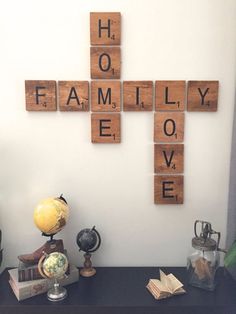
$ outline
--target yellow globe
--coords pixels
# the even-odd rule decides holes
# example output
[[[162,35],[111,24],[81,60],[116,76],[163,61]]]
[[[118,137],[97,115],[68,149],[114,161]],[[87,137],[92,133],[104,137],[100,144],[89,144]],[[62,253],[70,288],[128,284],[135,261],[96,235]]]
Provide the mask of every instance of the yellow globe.
[[[56,233],[60,231],[66,224],[68,218],[69,210],[68,206],[63,198],[59,198],[48,198],[41,201],[37,206],[34,211],[34,222],[38,229],[39,229],[44,233],[48,235],[51,235]]]

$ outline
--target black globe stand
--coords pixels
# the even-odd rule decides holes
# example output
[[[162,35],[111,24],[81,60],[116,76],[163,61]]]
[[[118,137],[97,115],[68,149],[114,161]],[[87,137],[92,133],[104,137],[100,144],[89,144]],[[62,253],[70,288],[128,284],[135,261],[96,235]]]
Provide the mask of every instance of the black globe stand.
[[[50,239],[46,241],[49,243],[50,243],[55,241],[53,238],[56,233],[52,234],[50,234],[50,235],[43,232],[42,234],[43,235],[41,236],[50,237]]]
[[[96,274],[96,269],[92,267],[91,257],[91,253],[97,251],[100,246],[101,242],[101,238],[100,235],[94,226],[93,228],[89,229],[84,229],[79,232],[77,236],[76,242],[79,247],[79,251],[82,251],[81,250],[85,252],[84,256],[85,260],[84,262],[84,266],[80,271],[81,276],[88,277],[90,277]]]

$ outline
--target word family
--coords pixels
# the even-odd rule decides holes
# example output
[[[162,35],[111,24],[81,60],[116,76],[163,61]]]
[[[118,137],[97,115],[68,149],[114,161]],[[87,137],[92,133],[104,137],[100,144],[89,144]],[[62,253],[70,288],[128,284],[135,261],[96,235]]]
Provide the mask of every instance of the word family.
[[[121,44],[121,16],[119,12],[94,13],[90,14],[90,64],[92,81],[61,81],[57,82],[53,80],[25,80],[26,110],[31,111],[56,111],[58,107],[60,111],[91,111],[91,143],[121,143],[121,111],[154,111],[154,202],[158,204],[183,204],[184,200],[184,143],[184,115],[185,107],[192,112],[212,112],[217,111],[219,81],[188,81],[188,85],[184,80],[146,81],[123,81],[122,88],[120,79],[121,71],[121,53],[119,45]]]

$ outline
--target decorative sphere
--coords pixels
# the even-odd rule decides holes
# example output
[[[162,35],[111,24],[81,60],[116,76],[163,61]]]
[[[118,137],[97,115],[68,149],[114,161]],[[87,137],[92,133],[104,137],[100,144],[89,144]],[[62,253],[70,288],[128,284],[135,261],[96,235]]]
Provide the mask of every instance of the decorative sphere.
[[[81,250],[88,253],[89,252],[93,252],[97,250],[100,245],[101,240],[99,234],[95,228],[94,226],[92,229],[87,228],[82,230],[78,233],[76,241],[78,246],[80,249]]]
[[[48,255],[43,262],[42,266],[43,270],[43,273],[49,278],[54,278],[58,279],[62,278],[67,270],[68,266],[68,262],[67,257],[63,254],[59,252],[53,252]]]
[[[68,206],[63,198],[49,198],[42,200],[37,206],[34,211],[34,222],[37,227],[44,233],[48,235],[51,235],[56,233],[60,231],[66,224],[68,218],[69,210]]]

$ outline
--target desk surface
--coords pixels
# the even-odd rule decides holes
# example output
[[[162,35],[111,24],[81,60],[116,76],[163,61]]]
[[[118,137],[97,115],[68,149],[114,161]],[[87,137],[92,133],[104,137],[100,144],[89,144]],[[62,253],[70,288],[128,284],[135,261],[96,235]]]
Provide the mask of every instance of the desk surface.
[[[179,267],[170,268],[161,267],[167,273],[172,273],[185,284],[186,294],[177,296],[159,301],[155,300],[145,287],[150,278],[159,278],[159,272],[157,267],[102,267],[97,269],[97,273],[94,277],[88,278],[80,277],[79,282],[66,287],[68,292],[68,296],[65,300],[58,302],[52,302],[48,301],[45,294],[41,295],[19,302],[16,299],[8,283],[8,274],[6,269],[0,277],[0,314],[32,314],[36,313],[51,314],[71,314],[75,313],[82,314],[149,314],[198,314],[236,314],[236,282],[221,268],[218,272],[219,284],[214,292],[209,292],[186,285],[186,269]]]

